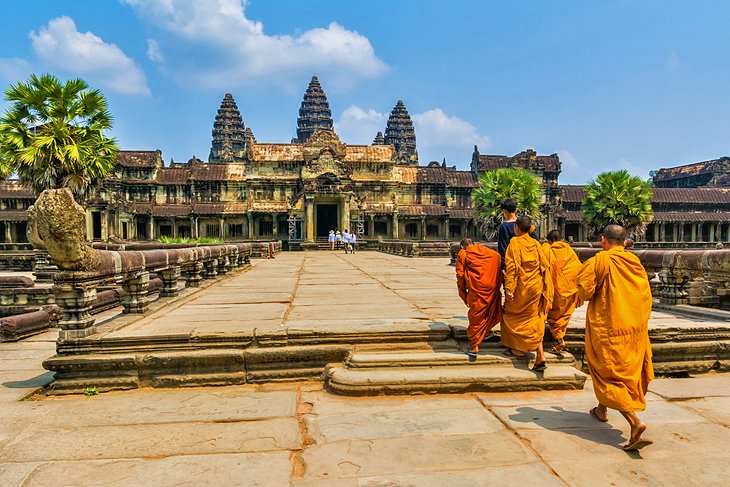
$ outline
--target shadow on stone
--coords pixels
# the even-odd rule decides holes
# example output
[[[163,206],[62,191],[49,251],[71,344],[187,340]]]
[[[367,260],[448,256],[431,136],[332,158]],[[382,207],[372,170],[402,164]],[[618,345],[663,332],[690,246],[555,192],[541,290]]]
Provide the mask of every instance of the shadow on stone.
[[[46,385],[52,381],[54,376],[54,372],[47,372],[29,379],[18,381],[12,381],[4,382],[0,385],[7,388],[31,388],[38,387]]]

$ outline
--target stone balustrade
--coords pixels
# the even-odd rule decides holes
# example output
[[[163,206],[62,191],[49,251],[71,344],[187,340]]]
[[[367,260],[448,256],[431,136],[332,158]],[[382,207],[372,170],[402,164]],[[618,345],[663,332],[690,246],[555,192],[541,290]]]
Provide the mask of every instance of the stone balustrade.
[[[449,257],[450,242],[446,241],[414,241],[392,240],[380,240],[378,243],[378,250],[382,252],[397,255],[408,257]]]
[[[150,241],[148,242],[128,242],[122,243],[100,242],[95,242],[90,244],[92,248],[101,250],[120,251],[164,250],[194,248],[208,246],[212,244],[188,243],[166,243]],[[255,241],[250,241],[230,243],[233,245],[248,244],[251,246],[251,258],[267,258],[269,250],[269,245],[273,245],[273,253],[277,254],[281,252],[283,247],[282,241]]]

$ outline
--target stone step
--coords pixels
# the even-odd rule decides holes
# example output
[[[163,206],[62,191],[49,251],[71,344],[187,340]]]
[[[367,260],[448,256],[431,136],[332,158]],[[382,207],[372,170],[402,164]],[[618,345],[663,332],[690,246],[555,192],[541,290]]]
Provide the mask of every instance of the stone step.
[[[438,351],[412,351],[390,352],[356,352],[349,355],[345,362],[346,366],[350,368],[381,368],[404,367],[441,367],[448,366],[507,367],[526,368],[534,364],[535,360],[534,354],[527,354],[526,358],[507,357],[494,347],[490,347],[480,351],[479,356],[475,359],[468,356],[462,350]],[[561,355],[545,354],[548,364],[575,366],[575,358],[567,352]]]
[[[345,368],[338,366],[329,366],[326,376],[326,388],[332,393],[355,396],[375,395],[422,394],[477,392],[514,392],[544,390],[582,390],[587,375],[572,367],[564,365],[553,365],[543,372],[534,372],[526,368],[517,368],[509,366],[475,367],[470,365],[439,367],[394,367],[372,368]]]

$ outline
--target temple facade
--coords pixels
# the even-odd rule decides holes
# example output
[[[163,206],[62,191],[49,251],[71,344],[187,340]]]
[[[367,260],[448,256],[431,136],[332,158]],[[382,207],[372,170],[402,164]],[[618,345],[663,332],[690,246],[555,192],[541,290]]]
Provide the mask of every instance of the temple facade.
[[[420,165],[413,122],[402,100],[396,102],[383,131],[375,134],[372,145],[349,145],[335,134],[330,106],[319,80],[314,76],[304,94],[296,126],[296,136],[288,143],[258,143],[230,93],[225,94],[214,120],[208,160],[164,163],[161,151],[120,151],[114,172],[85,200],[88,238],[102,241],[114,236],[126,240],[145,240],[163,237],[216,237],[231,241],[280,239],[294,247],[312,245],[331,231],[349,229],[364,239],[454,240],[466,236],[481,238],[470,196],[481,173],[501,168],[524,168],[537,175],[543,190],[539,227],[542,233],[555,227],[577,241],[587,238],[581,220],[582,187],[558,185],[562,165],[557,154],[541,155],[529,149],[512,156],[482,154],[475,146],[468,171],[435,162]],[[727,187],[728,158],[722,158],[689,170],[677,168],[658,171],[654,198],[655,220],[647,235],[647,240],[676,241],[713,241],[730,239],[730,191]],[[0,183],[0,241],[24,242],[26,212],[36,196],[13,180]]]

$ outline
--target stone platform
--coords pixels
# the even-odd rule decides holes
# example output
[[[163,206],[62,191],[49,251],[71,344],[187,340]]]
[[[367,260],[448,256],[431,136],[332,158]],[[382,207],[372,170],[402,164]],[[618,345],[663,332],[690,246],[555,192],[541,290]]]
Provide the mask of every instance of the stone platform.
[[[58,354],[44,362],[44,367],[57,373],[49,391],[53,393],[79,392],[89,386],[104,390],[187,385],[219,385],[268,382],[297,379],[322,379],[326,367],[353,363],[366,353],[423,353],[451,378],[461,366],[439,364],[439,353],[449,353],[464,361],[466,309],[457,296],[453,269],[446,258],[411,259],[379,253],[318,252],[314,253],[283,253],[274,260],[257,261],[250,271],[233,273],[201,290],[186,289],[172,302],[140,317],[115,315],[97,325],[97,333],[83,339],[58,343]],[[652,313],[651,332],[662,339],[655,344],[657,355],[657,369],[660,373],[663,361],[672,362],[671,371],[688,364],[702,368],[723,369],[730,358],[730,324],[719,320],[690,319],[664,312]],[[585,309],[578,309],[568,335],[580,364],[581,352],[579,345]],[[484,365],[478,361],[476,367],[465,363],[464,390],[470,390],[478,381],[467,379]],[[581,377],[565,373],[561,388],[575,388]],[[689,339],[693,344],[694,355],[681,356]],[[537,386],[550,389],[548,382],[533,375],[529,379],[542,381]],[[355,377],[349,364],[340,375]],[[426,381],[440,381],[439,371]],[[507,390],[526,390],[523,385]],[[373,376],[381,374],[373,367]]]

